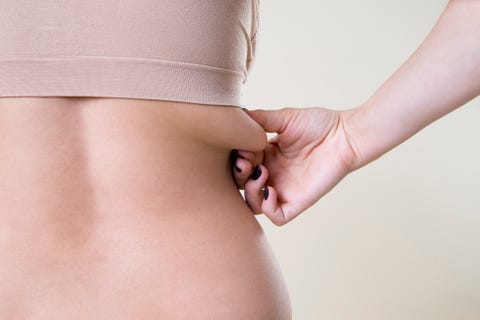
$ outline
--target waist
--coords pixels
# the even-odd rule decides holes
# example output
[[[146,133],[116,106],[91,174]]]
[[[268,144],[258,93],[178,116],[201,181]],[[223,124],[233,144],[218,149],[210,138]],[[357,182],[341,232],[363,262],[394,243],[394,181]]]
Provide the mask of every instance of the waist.
[[[262,149],[266,140],[264,131],[240,109],[226,106],[209,106],[175,102],[133,99],[77,98],[2,98],[0,102],[0,190],[0,203],[7,212],[35,212],[57,222],[64,220],[71,221],[73,216],[83,216],[77,221],[78,227],[97,222],[102,217],[129,215],[132,211],[141,209],[155,211],[168,209],[195,208],[201,205],[211,206],[222,201],[221,193],[238,194],[232,178],[229,157],[232,148],[255,150]]]
[[[92,318],[92,311],[101,318],[117,318],[121,309],[125,318],[162,318],[176,319],[201,315],[209,319],[238,317],[243,319],[266,318],[287,319],[290,311],[288,293],[279,267],[260,226],[249,210],[232,179],[229,158],[231,148],[259,150],[266,141],[263,131],[240,109],[217,106],[204,106],[165,102],[107,99],[16,99],[0,99],[0,256],[0,297],[6,307],[0,310],[0,317],[29,313],[37,320],[40,314],[65,318]]]

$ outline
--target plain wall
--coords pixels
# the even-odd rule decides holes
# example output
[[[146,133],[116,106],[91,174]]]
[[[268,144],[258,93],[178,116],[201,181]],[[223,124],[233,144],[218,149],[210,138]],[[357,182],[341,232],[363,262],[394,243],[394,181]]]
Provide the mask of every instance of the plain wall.
[[[269,239],[283,271],[289,288],[295,320],[325,319],[334,320],[418,319],[425,320],[480,319],[480,128],[480,111],[478,98],[435,122],[387,154],[348,176],[311,208],[286,225],[278,227],[262,215],[257,216]],[[284,107],[320,106],[335,109],[346,109],[361,104],[411,55],[431,29],[448,2],[433,0],[302,1],[260,0],[259,27],[256,61],[243,91],[243,102],[250,109],[278,109]]]

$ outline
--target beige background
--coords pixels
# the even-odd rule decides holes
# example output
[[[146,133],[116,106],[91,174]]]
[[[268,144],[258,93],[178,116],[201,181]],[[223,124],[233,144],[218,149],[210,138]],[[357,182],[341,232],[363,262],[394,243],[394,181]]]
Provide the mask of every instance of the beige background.
[[[425,320],[480,319],[480,157],[480,102],[478,98],[442,118],[376,161],[346,177],[339,185],[311,208],[285,226],[276,227],[264,215],[258,218],[271,242],[289,286],[295,319],[350,319],[417,319]],[[343,109],[363,103],[417,47],[431,29],[448,1],[442,0],[292,1],[280,0],[261,0],[257,55],[251,75],[244,88],[243,101],[250,109],[313,106]]]

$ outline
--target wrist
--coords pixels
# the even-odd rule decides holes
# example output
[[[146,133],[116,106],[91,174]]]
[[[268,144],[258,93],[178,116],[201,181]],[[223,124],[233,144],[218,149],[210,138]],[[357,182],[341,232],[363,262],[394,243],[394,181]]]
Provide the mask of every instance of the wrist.
[[[378,158],[385,152],[382,147],[382,142],[379,138],[383,135],[379,132],[375,132],[376,128],[374,119],[372,119],[369,106],[366,104],[362,104],[354,108],[340,111],[341,122],[345,136],[350,146],[352,156],[351,157],[350,168],[352,172],[362,167]]]

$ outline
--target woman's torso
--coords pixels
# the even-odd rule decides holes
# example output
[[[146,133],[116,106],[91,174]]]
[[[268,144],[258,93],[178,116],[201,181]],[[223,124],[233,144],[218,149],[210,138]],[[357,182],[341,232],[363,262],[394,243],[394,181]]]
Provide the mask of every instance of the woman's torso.
[[[262,150],[266,143],[264,130],[239,108],[153,100],[98,98],[0,98],[0,319],[291,319],[290,301],[281,271],[261,227],[247,206],[232,178],[229,158],[231,149]]]

